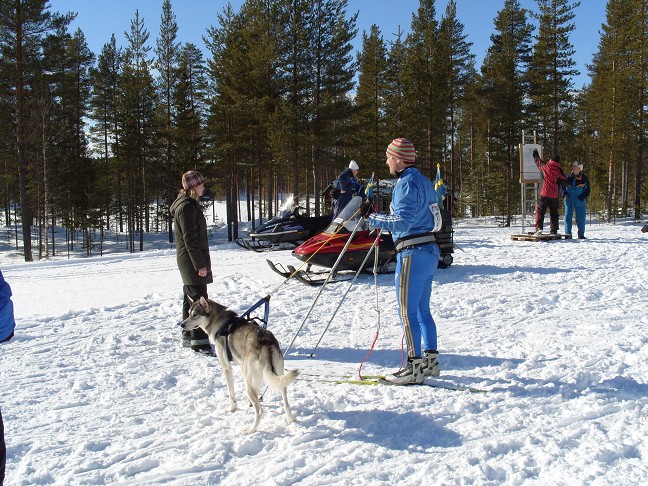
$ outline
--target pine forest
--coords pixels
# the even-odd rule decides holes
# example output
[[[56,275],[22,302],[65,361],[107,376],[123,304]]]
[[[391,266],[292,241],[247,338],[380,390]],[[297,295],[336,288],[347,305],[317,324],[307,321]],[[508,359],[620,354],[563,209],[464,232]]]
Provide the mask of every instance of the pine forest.
[[[608,0],[595,54],[588,65],[589,84],[576,90],[572,80],[577,73],[570,37],[579,0],[537,0],[535,11],[524,10],[518,0],[506,0],[493,20],[489,46],[481,66],[476,66],[469,35],[457,14],[457,0],[449,0],[444,11],[438,11],[434,0],[420,0],[407,33],[384,34],[376,24],[361,33],[346,0],[246,0],[237,12],[228,4],[203,35],[204,46],[183,43],[171,0],[160,0],[159,37],[154,38],[136,9],[123,38],[112,35],[98,53],[90,50],[83,32],[69,29],[76,13],[52,11],[47,0],[0,0],[0,177],[4,226],[28,261],[47,258],[80,244],[90,252],[109,232],[125,235],[129,251],[144,251],[145,233],[168,233],[169,242],[174,241],[168,207],[177,195],[184,171],[200,170],[213,197],[227,202],[226,222],[230,240],[239,237],[239,221],[261,221],[275,214],[284,195],[297,196],[312,216],[330,211],[322,192],[352,159],[361,162],[363,178],[374,172],[385,178],[385,147],[395,137],[407,137],[416,145],[418,165],[432,180],[440,163],[454,218],[496,216],[507,226],[521,212],[519,147],[522,131],[533,131],[547,155],[560,154],[564,171],[569,172],[566,160],[583,162],[593,189],[587,208],[608,222],[617,217],[641,218],[647,207],[645,159],[648,146],[645,115],[648,86],[648,0]],[[360,35],[362,43],[357,53],[351,43]]]

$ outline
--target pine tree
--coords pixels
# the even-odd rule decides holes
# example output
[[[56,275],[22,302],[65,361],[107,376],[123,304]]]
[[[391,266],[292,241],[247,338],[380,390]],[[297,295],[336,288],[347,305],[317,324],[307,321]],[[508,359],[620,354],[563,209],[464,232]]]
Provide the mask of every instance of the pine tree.
[[[99,171],[98,186],[103,189],[103,203],[106,208],[105,215],[106,228],[110,227],[111,204],[115,204],[119,232],[124,232],[123,191],[121,159],[119,152],[119,136],[118,101],[120,97],[120,79],[123,61],[123,50],[117,47],[115,35],[113,34],[110,41],[104,45],[99,55],[96,67],[91,70],[92,93],[91,104],[91,117],[94,122],[91,132],[96,149],[103,159],[103,166]]]
[[[357,108],[355,122],[358,128],[358,135],[357,152],[353,153],[353,158],[361,161],[365,170],[372,171],[380,171],[384,169],[384,157],[385,147],[389,137],[385,120],[386,100],[388,94],[387,69],[387,50],[378,26],[374,25],[371,26],[369,34],[363,33],[362,50],[358,53],[359,81],[356,99]]]
[[[470,51],[471,43],[467,42],[463,24],[457,20],[456,0],[450,0],[448,4],[440,26],[440,40],[442,51],[442,57],[446,62],[442,63],[446,71],[446,99],[449,141],[450,160],[449,169],[449,182],[450,194],[454,194],[461,189],[461,167],[457,155],[456,139],[457,135],[457,120],[469,78],[474,76],[474,56]],[[452,197],[451,200],[449,209],[452,209]]]
[[[568,35],[576,28],[572,21],[575,15],[574,9],[580,6],[580,1],[570,3],[570,0],[537,0],[539,12],[536,16],[539,20],[539,30],[533,53],[531,68],[531,89],[530,93],[533,104],[532,111],[536,114],[546,147],[551,147],[553,154],[558,154],[561,142],[566,136],[561,130],[562,112],[572,101],[573,76],[579,75],[573,59],[574,51]]]
[[[495,33],[490,36],[492,44],[489,48],[482,67],[482,87],[488,126],[486,130],[488,142],[486,155],[488,167],[485,173],[486,182],[492,195],[491,200],[498,210],[506,213],[508,226],[515,208],[514,202],[516,178],[519,156],[517,149],[523,125],[525,108],[524,101],[526,93],[525,74],[528,66],[532,28],[527,22],[526,14],[521,8],[518,0],[506,0],[504,7],[498,14],[494,21]]]
[[[176,75],[178,81],[173,93],[174,116],[173,123],[176,128],[174,163],[172,167],[172,172],[177,175],[185,169],[203,169],[206,157],[204,127],[206,116],[206,104],[207,84],[204,61],[200,50],[194,44],[186,44],[179,50],[178,63]]]
[[[23,250],[25,261],[33,261],[31,234],[31,229],[33,218],[31,209],[32,205],[28,196],[28,182],[29,178],[26,141],[27,131],[26,119],[28,115],[26,108],[29,83],[33,73],[28,70],[38,65],[31,63],[38,54],[38,46],[46,33],[59,26],[69,24],[74,17],[71,13],[63,16],[48,12],[48,0],[7,0],[0,3],[0,41],[5,58],[12,63],[13,85],[15,92],[15,132],[22,228]]]
[[[447,93],[447,85],[445,76],[447,67],[443,58],[442,44],[439,39],[439,24],[435,18],[436,12],[433,0],[420,0],[417,13],[413,15],[410,35],[407,39],[407,53],[404,67],[406,76],[404,100],[410,135],[406,137],[411,139],[417,149],[417,155],[421,168],[430,175],[436,167],[435,161],[442,160],[445,150],[445,121]]]
[[[388,51],[386,75],[387,91],[385,101],[385,114],[388,138],[392,138],[402,137],[408,134],[409,127],[407,125],[405,103],[405,86],[407,78],[405,71],[407,48],[403,38],[404,33],[401,30],[399,25],[398,31],[395,35],[395,40],[391,43]]]
[[[159,134],[164,141],[164,170],[162,179],[164,190],[163,198],[167,206],[171,204],[175,195],[175,187],[177,183],[177,177],[173,170],[174,127],[171,122],[174,116],[173,109],[173,92],[178,81],[176,75],[179,45],[177,41],[178,27],[172,8],[170,0],[164,0],[162,7],[162,12],[159,38],[156,41],[156,60],[155,65],[158,72],[158,95],[161,106],[161,128]],[[169,223],[168,228],[169,242],[173,242],[173,229]]]
[[[213,91],[208,126],[212,137],[211,144],[212,156],[217,163],[218,170],[214,172],[223,183],[226,193],[228,241],[236,240],[238,230],[237,203],[238,199],[237,174],[237,161],[241,158],[246,145],[245,141],[247,121],[249,114],[237,94],[239,89],[237,82],[241,77],[241,67],[243,63],[245,46],[241,32],[241,17],[228,5],[219,17],[219,28],[211,27],[208,31],[209,38],[207,44],[212,56],[208,61],[209,75]]]
[[[352,107],[348,95],[354,86],[353,80],[355,68],[351,54],[352,48],[351,41],[358,31],[355,27],[357,13],[346,20],[346,10],[347,0],[316,0],[314,4],[313,78],[312,131],[312,142],[313,150],[311,166],[314,193],[319,194],[323,188],[322,176],[327,166],[334,167],[335,162],[346,161],[344,157],[351,146],[351,136],[349,124],[352,113]],[[320,198],[315,197],[315,214],[320,215]],[[310,190],[306,191],[306,207],[309,208]]]
[[[148,56],[150,48],[147,44],[149,33],[136,9],[135,17],[131,22],[130,31],[125,33],[128,43],[124,56],[123,73],[121,77],[120,93],[120,155],[123,159],[128,177],[126,181],[127,189],[126,195],[129,248],[131,252],[135,252],[135,234],[139,231],[139,250],[143,251],[143,233],[149,231],[149,217],[148,204],[151,192],[149,184],[152,141],[155,130],[155,106],[156,100],[153,80],[151,73],[151,61]]]
[[[641,157],[642,149],[638,141],[643,140],[643,102],[646,84],[644,55],[641,38],[646,36],[645,14],[646,6],[644,0],[610,0],[606,12],[606,18],[598,50],[590,68],[592,83],[587,93],[587,103],[592,123],[592,130],[596,135],[593,141],[595,148],[594,170],[596,177],[590,177],[594,193],[606,194],[607,219],[611,221],[615,206],[620,202],[624,215],[627,207],[627,181],[631,172],[628,162]],[[637,167],[642,166],[639,159]]]

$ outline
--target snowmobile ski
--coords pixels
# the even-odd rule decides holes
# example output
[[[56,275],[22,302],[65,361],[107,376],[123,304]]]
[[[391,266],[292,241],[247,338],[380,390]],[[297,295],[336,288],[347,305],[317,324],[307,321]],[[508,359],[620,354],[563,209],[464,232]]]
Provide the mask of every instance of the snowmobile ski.
[[[268,259],[266,259],[266,261],[272,270],[276,273],[287,279],[291,278],[292,274],[292,272],[281,264],[279,263],[275,263]]]

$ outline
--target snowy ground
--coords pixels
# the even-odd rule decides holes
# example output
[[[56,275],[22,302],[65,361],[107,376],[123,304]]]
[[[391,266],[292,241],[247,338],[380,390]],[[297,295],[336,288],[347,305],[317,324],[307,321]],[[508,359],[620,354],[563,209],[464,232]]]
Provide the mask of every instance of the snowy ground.
[[[637,224],[588,225],[588,240],[539,243],[511,241],[510,235],[520,230],[468,219],[455,225],[455,264],[437,273],[431,306],[439,329],[442,375],[439,381],[488,390],[486,394],[427,387],[393,387],[338,384],[323,380],[356,374],[377,332],[376,291],[380,305],[380,333],[373,352],[362,369],[365,374],[381,374],[399,367],[401,360],[401,331],[396,315],[392,275],[362,277],[351,289],[314,358],[308,356],[349,284],[340,283],[326,287],[287,358],[286,368],[300,368],[302,376],[288,391],[297,422],[285,427],[279,394],[269,391],[263,400],[266,413],[256,434],[242,435],[254,414],[246,405],[229,414],[227,393],[217,361],[181,348],[179,336],[181,285],[172,248],[129,254],[21,263],[9,252],[0,255],[3,274],[13,289],[17,320],[16,339],[0,346],[0,403],[5,422],[8,453],[6,485],[155,485],[498,484],[645,484],[648,479],[648,239]],[[241,312],[271,292],[270,326],[285,350],[319,291],[272,273],[264,261],[268,257],[282,263],[298,263],[287,251],[255,254],[223,242],[222,231],[215,231],[212,248],[215,282],[209,286],[210,297]],[[239,402],[245,404],[237,368]]]

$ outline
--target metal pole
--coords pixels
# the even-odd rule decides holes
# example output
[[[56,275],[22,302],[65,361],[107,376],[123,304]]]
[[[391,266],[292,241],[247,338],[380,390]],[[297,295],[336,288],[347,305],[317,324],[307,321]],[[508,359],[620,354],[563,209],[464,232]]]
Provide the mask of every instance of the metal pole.
[[[360,217],[355,227],[332,268],[329,274],[322,285],[311,306],[289,345],[286,349],[283,355],[285,357],[291,348],[304,325],[326,285],[334,274],[341,260],[352,240],[359,227],[364,220],[364,218]]]
[[[380,230],[379,230],[376,238],[373,242],[359,268],[353,278],[350,282],[347,289],[343,295],[339,303],[327,324],[311,353],[310,356],[312,358],[315,352],[329,327],[336,315],[349,292],[352,286],[363,269],[372,251],[376,246],[379,241],[380,237]],[[376,255],[374,266],[376,265],[378,259]]]

